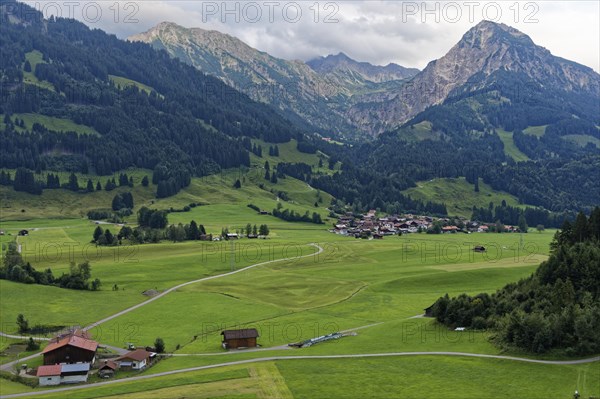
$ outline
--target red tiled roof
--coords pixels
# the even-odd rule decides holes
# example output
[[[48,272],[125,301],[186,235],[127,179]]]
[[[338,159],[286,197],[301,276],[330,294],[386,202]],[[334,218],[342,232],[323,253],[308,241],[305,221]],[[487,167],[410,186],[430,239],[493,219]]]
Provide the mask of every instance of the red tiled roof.
[[[95,352],[98,346],[98,342],[84,338],[75,335],[71,335],[61,339],[59,341],[51,343],[42,351],[43,354],[53,351],[57,349],[68,345],[80,348],[85,350]]]
[[[138,361],[141,361],[149,358],[150,354],[151,353],[143,349],[137,349],[135,350],[127,353],[123,355],[116,359],[118,361],[126,359]]]
[[[59,364],[57,365],[53,365],[39,366],[37,370],[37,377],[59,376],[61,375],[61,367],[63,367]]]

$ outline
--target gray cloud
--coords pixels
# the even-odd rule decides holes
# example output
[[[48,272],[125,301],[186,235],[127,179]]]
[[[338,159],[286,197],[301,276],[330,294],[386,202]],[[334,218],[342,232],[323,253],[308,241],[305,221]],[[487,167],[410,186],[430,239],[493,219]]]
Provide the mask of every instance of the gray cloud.
[[[86,0],[78,3],[73,16],[93,27],[103,29],[122,38],[145,31],[162,21],[171,21],[184,26],[218,30],[236,36],[256,48],[281,58],[306,60],[321,55],[343,52],[358,60],[379,64],[394,62],[404,66],[422,68],[430,61],[444,55],[468,29],[481,20],[495,18],[528,34],[536,43],[545,47],[554,54],[600,70],[600,25],[598,21],[600,6],[596,1],[531,1],[513,2],[482,2],[469,6],[467,1],[417,2],[395,1],[258,1],[254,2],[216,1],[103,1],[95,2]],[[91,21],[82,13],[85,7],[91,16],[98,4],[102,9],[102,17],[97,21]],[[31,5],[43,10],[52,2],[27,1]],[[62,7],[62,16],[69,16],[63,2],[53,2]],[[301,15],[294,21],[297,4],[301,9]],[[257,17],[256,10],[260,10],[261,16]],[[119,14],[115,12],[115,4],[119,9]]]

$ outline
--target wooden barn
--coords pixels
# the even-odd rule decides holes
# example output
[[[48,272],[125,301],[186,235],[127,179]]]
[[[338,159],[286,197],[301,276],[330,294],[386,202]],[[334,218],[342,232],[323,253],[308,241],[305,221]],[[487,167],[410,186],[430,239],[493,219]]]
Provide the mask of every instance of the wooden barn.
[[[44,365],[50,365],[62,363],[78,363],[80,362],[93,363],[95,359],[98,342],[75,335],[69,335],[65,337],[53,339],[46,348],[42,351],[44,359]]]
[[[253,328],[248,329],[232,330],[226,330],[222,331],[223,340],[222,345],[224,349],[252,348],[257,347],[257,339],[259,336],[258,331]]]

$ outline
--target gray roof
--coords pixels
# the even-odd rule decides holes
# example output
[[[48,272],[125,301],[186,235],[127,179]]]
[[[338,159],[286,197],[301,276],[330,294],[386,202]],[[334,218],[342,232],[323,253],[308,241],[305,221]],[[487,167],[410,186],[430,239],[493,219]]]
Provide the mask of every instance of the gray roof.
[[[61,373],[76,372],[89,371],[90,369],[90,364],[88,363],[79,363],[77,364],[63,364],[61,368]]]

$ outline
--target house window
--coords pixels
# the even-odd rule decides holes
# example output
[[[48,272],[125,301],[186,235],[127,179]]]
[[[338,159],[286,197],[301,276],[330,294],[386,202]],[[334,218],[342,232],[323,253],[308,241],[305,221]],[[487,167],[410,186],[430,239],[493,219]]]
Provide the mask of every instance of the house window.
[[[51,381],[52,379],[52,377],[48,377],[47,380],[47,381]]]

